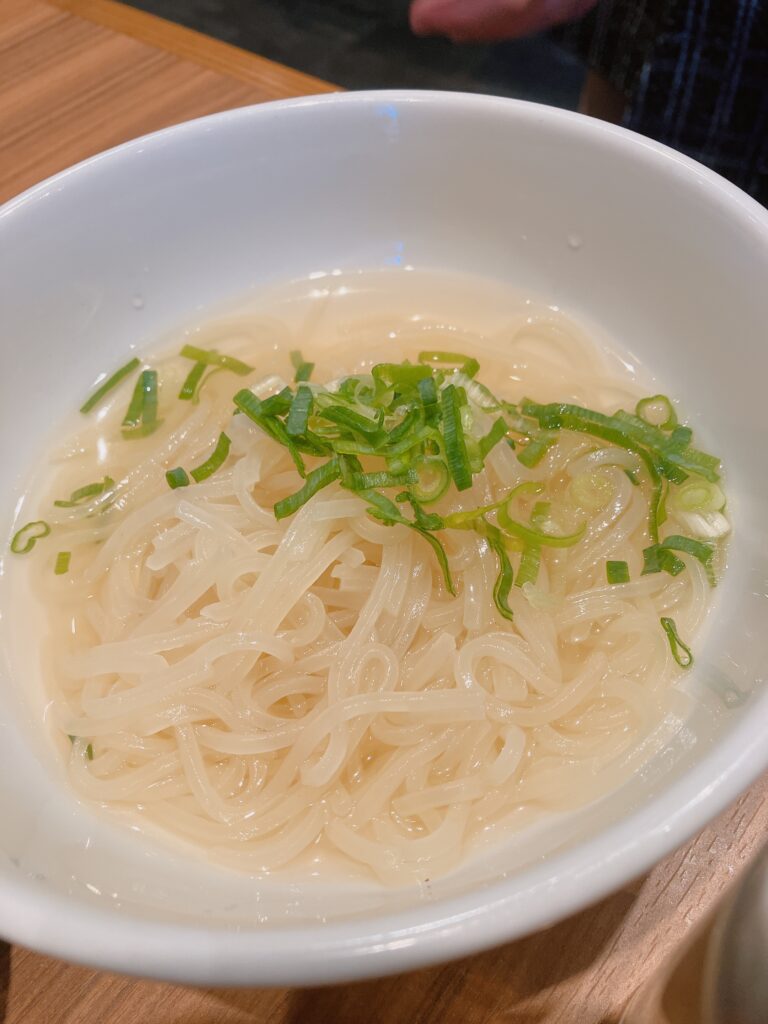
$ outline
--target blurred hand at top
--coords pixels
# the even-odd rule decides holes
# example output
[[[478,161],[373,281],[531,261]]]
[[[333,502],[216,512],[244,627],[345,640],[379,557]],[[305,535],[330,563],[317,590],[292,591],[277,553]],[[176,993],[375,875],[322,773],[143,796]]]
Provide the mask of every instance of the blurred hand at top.
[[[413,0],[410,10],[411,27],[416,35],[444,35],[456,42],[495,41],[527,35],[581,17],[594,6],[597,0]]]

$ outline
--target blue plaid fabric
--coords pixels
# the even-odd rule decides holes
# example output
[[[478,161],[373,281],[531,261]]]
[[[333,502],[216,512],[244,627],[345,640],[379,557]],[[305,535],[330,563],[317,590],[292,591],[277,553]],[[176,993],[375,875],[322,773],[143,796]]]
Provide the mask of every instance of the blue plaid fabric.
[[[728,178],[768,206],[768,0],[604,0],[589,17],[565,35],[565,41],[576,47],[594,70],[603,75],[628,97],[624,125],[689,155]]]

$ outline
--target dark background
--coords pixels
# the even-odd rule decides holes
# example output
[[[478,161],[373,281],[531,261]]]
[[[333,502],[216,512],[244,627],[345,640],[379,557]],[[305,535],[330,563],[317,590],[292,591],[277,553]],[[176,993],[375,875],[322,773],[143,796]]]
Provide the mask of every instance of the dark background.
[[[489,93],[517,97],[575,109],[585,72],[581,62],[544,36],[486,46],[455,46],[443,39],[415,39],[407,24],[408,0],[127,0],[132,5],[350,89],[401,87],[430,88]]]

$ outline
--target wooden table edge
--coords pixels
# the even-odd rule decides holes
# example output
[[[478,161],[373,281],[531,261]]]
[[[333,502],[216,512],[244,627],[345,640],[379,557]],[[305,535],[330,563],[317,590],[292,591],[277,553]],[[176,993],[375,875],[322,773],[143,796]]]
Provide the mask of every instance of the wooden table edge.
[[[340,91],[338,86],[181,25],[113,0],[44,0],[48,5],[158,48],[217,72],[251,84],[263,85],[271,78],[285,82],[295,81],[306,94]]]

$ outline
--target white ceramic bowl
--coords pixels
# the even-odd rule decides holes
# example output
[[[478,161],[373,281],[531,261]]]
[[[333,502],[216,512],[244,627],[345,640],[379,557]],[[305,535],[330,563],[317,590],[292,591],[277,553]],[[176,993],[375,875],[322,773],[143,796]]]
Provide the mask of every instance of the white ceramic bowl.
[[[256,883],[170,850],[108,821],[74,800],[40,737],[22,677],[5,664],[0,682],[0,927],[5,938],[63,957],[123,971],[205,984],[302,984],[393,972],[476,951],[551,923],[627,882],[701,827],[768,765],[768,686],[768,483],[765,381],[768,377],[768,214],[729,184],[679,155],[619,129],[558,110],[500,99],[419,92],[329,96],[236,110],[141,138],[52,178],[0,209],[1,350],[0,535],[7,536],[14,488],[37,456],[48,426],[68,412],[86,383],[171,327],[262,284],[322,270],[404,264],[466,270],[506,280],[599,325],[651,368],[693,416],[693,425],[726,462],[734,530],[728,573],[688,683],[698,708],[671,747],[604,802],[527,839],[513,841],[434,886],[430,899],[405,891]]]

